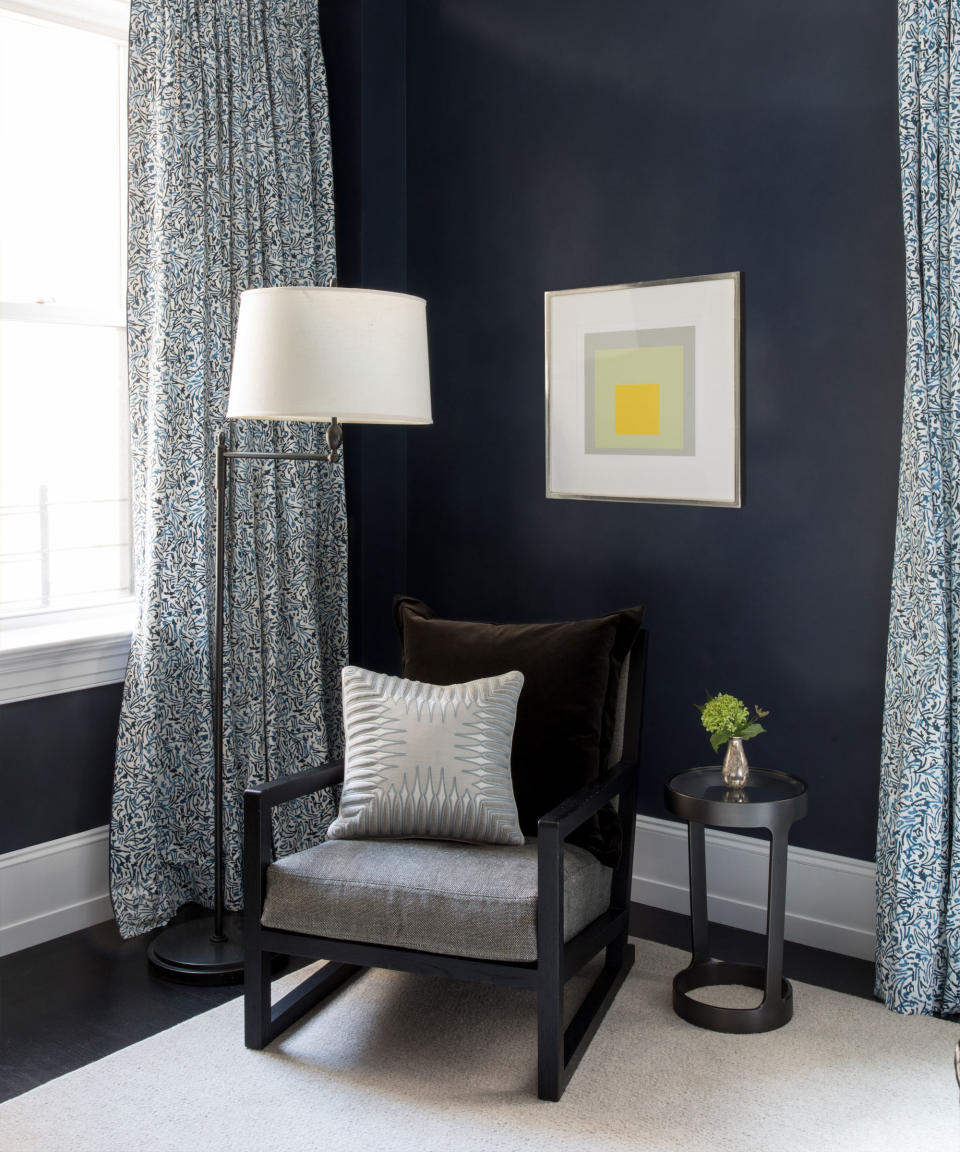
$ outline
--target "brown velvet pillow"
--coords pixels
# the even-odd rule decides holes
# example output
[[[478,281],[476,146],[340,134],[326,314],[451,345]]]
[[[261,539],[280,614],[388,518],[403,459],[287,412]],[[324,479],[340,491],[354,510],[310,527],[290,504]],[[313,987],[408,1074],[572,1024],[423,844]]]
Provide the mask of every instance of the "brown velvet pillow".
[[[524,675],[512,745],[511,774],[523,834],[536,835],[538,818],[594,779],[607,765],[615,725],[617,693],[624,660],[640,631],[643,611],[640,606],[592,620],[536,624],[494,624],[438,619],[426,604],[404,595],[394,600],[394,612],[403,645],[403,677],[435,684],[449,684],[490,677],[515,669]],[[605,863],[615,863],[619,850],[619,823],[611,806],[571,835],[570,840],[588,849]]]

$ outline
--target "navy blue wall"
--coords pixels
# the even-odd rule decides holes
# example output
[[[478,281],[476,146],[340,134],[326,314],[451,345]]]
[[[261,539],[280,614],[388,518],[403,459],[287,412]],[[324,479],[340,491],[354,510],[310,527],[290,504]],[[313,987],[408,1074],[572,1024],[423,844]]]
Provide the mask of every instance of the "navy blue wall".
[[[801,772],[812,784],[812,814],[793,833],[799,845],[866,859],[873,855],[885,636],[892,544],[903,364],[902,265],[897,153],[895,8],[864,0],[812,0],[788,7],[761,0],[671,6],[632,0],[324,0],[320,7],[331,94],[341,283],[414,291],[429,298],[436,424],[425,429],[348,428],[346,461],[351,540],[351,646],[354,659],[389,671],[397,666],[389,599],[396,590],[419,594],[450,615],[494,619],[572,618],[638,602],[648,605],[651,648],[642,811],[660,815],[664,775],[712,757],[692,707],[706,689],[734,691],[771,709],[769,733],[747,747],[757,763]],[[549,501],[544,498],[543,291],[732,270],[744,273],[747,503],[742,510]],[[0,708],[4,789],[0,853],[107,821],[119,686]]]
[[[4,793],[0,802],[0,854],[101,826],[109,821],[114,757],[122,687],[118,684],[0,706],[0,781]]]
[[[693,707],[707,689],[732,691],[771,710],[768,733],[747,746],[755,763],[801,773],[811,784],[811,813],[793,834],[800,845],[865,859],[873,858],[885,645],[894,521],[904,354],[896,96],[896,10],[869,0],[660,4],[611,0],[410,0],[408,19],[407,101],[408,289],[429,298],[436,426],[408,434],[408,589],[446,614],[487,619],[573,618],[639,602],[647,606],[651,642],[642,811],[660,816],[664,776],[714,759]],[[736,270],[744,276],[747,501],[741,510],[561,501],[544,498],[543,292]]]
[[[338,227],[338,274],[342,285],[404,292],[406,285],[406,180],[405,57],[406,6],[403,0],[331,0],[321,5],[321,28],[328,74]],[[399,427],[350,425],[344,431],[344,454],[350,541],[350,649],[352,659],[368,667],[383,668],[395,661],[396,636],[389,607],[393,593],[406,582],[406,429]]]

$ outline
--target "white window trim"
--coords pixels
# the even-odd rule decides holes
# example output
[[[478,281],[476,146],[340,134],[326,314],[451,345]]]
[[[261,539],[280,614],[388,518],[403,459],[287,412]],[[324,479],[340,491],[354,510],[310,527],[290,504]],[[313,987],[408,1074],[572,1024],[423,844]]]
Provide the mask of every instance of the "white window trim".
[[[31,304],[16,303],[0,300],[0,319],[18,322],[28,322],[32,321],[50,324],[60,324],[112,328],[123,330],[127,326],[123,314],[101,308],[80,308],[45,303],[41,301]]]
[[[94,608],[40,614],[4,620],[0,640],[0,705],[122,682],[124,678],[136,612],[134,597]]]
[[[125,40],[128,34],[130,0],[0,0],[0,8],[36,19],[51,20],[87,31],[91,31]]]
[[[104,605],[67,611],[31,614],[0,620],[0,705],[122,682],[124,678],[136,613],[135,601],[132,595]],[[37,19],[50,20],[126,42],[129,22],[129,0],[0,0],[1,9]],[[125,318],[88,314],[84,311],[46,306],[50,321],[95,324],[123,328]],[[6,305],[2,309],[4,319],[22,319],[18,306]]]

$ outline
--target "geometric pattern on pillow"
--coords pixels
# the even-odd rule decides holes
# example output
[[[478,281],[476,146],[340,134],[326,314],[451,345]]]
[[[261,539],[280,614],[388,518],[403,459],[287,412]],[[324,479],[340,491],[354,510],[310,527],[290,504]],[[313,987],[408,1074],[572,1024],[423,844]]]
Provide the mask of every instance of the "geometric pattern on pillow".
[[[345,752],[344,780],[339,815],[327,830],[327,839],[384,838],[431,838],[513,845],[524,844],[511,779],[510,760],[517,705],[523,682],[523,674],[515,671],[466,683],[438,686],[348,666],[342,670]]]

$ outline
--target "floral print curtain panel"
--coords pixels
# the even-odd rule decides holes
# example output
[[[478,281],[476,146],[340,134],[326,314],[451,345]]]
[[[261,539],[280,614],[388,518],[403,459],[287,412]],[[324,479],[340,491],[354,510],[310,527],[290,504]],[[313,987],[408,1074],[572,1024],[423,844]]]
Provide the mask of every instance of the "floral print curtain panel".
[[[335,276],[334,220],[327,96],[315,0],[132,0],[129,69],[129,195],[128,338],[134,493],[134,535],[139,611],[127,674],[118,740],[111,835],[111,892],[120,932],[128,937],[166,922],[185,901],[213,904],[213,778],[211,676],[214,552],[214,446],[224,421],[239,293],[250,286],[330,284]],[[342,751],[339,671],[346,658],[346,527],[342,465],[235,462],[228,517],[232,563],[228,584],[225,672],[225,860],[227,909],[241,908],[241,797],[246,784],[324,762]],[[237,422],[229,429],[230,446],[255,451],[324,451],[323,426]],[[288,805],[273,829],[280,852],[294,851],[321,838],[336,809],[335,796]]]
[[[878,886],[877,994],[892,1008],[903,1013],[960,1013],[960,573],[960,195],[960,4],[955,0],[899,0],[899,71],[902,185],[906,250],[907,358],[901,468],[887,670],[877,862]]]

